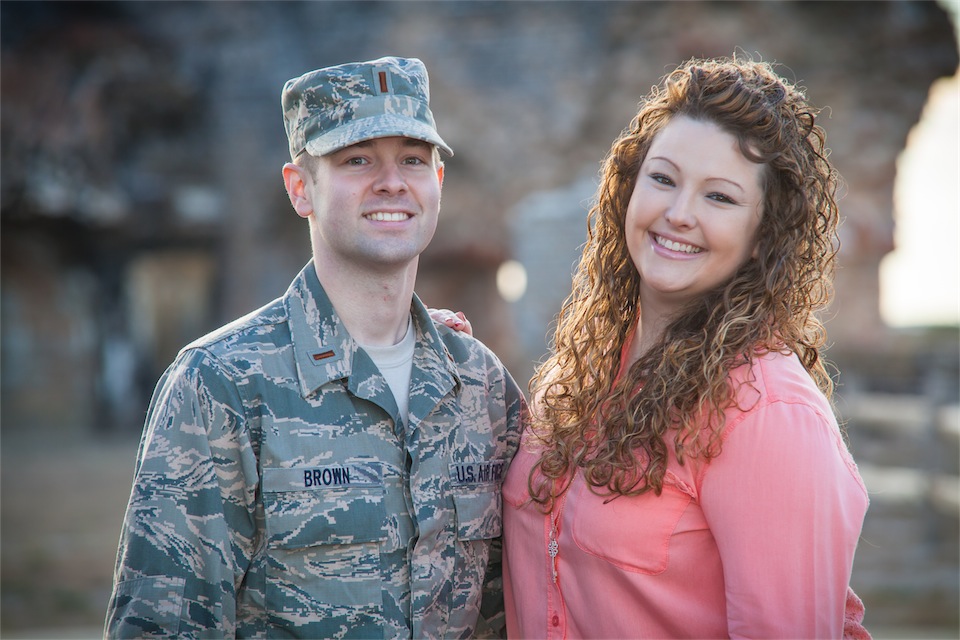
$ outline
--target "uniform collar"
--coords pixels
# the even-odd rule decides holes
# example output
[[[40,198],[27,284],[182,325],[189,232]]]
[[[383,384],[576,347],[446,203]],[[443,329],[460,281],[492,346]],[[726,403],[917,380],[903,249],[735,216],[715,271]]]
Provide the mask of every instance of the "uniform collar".
[[[358,360],[357,353],[360,348],[347,331],[320,282],[312,259],[301,271],[287,290],[283,300],[288,316],[301,392],[305,398],[313,394],[319,387],[334,380],[345,379],[351,389],[358,387],[358,382],[350,380],[352,373],[365,374],[366,363],[372,364],[365,353]],[[459,389],[461,381],[456,365],[422,302],[414,295],[411,308],[416,338],[412,384],[420,383],[435,387],[438,392],[445,393],[453,388]]]

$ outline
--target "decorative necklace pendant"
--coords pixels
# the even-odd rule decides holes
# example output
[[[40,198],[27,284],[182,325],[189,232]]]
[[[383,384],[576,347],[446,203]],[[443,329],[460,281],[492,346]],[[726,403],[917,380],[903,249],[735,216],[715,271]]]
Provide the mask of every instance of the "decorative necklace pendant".
[[[557,568],[557,556],[559,552],[559,544],[556,538],[556,529],[554,524],[550,531],[550,537],[547,548],[548,554],[551,560],[550,562],[551,566],[553,581],[555,585],[558,579]]]

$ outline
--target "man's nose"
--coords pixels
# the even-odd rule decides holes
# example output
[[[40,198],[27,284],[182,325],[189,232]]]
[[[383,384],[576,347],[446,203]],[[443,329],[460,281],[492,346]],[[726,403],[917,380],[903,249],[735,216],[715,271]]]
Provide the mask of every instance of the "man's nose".
[[[405,177],[401,167],[392,162],[382,164],[377,173],[374,185],[374,190],[379,193],[399,193],[407,190],[407,185]]]

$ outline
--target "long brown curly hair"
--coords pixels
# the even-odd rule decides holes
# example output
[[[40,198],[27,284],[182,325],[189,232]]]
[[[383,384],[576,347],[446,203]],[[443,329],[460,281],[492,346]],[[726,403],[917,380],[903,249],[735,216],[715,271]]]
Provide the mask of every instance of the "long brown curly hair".
[[[836,195],[839,179],[827,158],[824,130],[814,122],[819,112],[809,104],[801,89],[780,77],[768,63],[732,58],[688,61],[669,74],[642,101],[630,125],[614,142],[603,163],[596,201],[588,216],[588,237],[574,278],[572,291],[558,316],[552,351],[530,383],[537,402],[532,428],[543,448],[528,481],[530,496],[546,510],[565,491],[574,470],[581,469],[591,490],[614,497],[661,491],[670,445],[681,463],[690,458],[709,459],[719,454],[724,412],[735,400],[728,372],[768,351],[793,351],[828,399],[834,386],[819,352],[826,340],[823,326],[815,314],[830,300],[833,265],[838,248]],[[640,278],[627,247],[624,227],[626,211],[641,165],[655,136],[677,115],[714,123],[736,138],[745,157],[763,165],[763,196],[756,257],[741,266],[731,279],[687,306],[666,328],[660,341],[618,378],[623,345],[638,320]]]

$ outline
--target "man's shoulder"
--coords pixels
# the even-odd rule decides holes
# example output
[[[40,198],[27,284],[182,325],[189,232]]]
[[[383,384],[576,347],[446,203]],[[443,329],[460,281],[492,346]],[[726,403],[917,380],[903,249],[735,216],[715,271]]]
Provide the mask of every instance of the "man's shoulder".
[[[467,364],[482,361],[499,363],[499,359],[492,350],[479,340],[465,333],[451,329],[443,324],[435,323],[438,334],[447,351],[457,364]]]
[[[232,321],[191,342],[182,349],[181,353],[200,350],[208,352],[222,360],[229,360],[253,351],[263,354],[272,352],[279,348],[290,344],[291,340],[288,325],[288,316],[283,298],[277,298],[259,309]]]
[[[478,383],[484,386],[495,385],[506,385],[511,388],[516,387],[515,381],[499,357],[481,341],[473,337],[451,329],[443,325],[437,325],[437,331],[449,357],[459,373],[460,379],[466,383]]]

